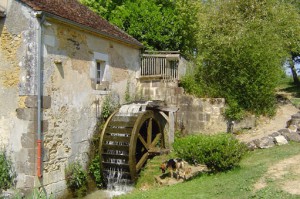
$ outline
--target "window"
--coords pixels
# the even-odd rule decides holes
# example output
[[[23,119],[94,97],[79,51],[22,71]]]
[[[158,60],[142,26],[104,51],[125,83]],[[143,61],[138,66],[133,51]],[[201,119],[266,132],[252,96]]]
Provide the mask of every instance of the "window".
[[[91,67],[90,73],[92,85],[91,85],[93,89],[98,90],[105,90],[105,91],[109,90],[109,80],[108,61],[108,56],[109,55],[96,52],[94,52],[94,61]]]
[[[97,62],[96,65],[96,84],[100,84],[102,80],[103,76],[103,70],[101,70],[101,62]]]

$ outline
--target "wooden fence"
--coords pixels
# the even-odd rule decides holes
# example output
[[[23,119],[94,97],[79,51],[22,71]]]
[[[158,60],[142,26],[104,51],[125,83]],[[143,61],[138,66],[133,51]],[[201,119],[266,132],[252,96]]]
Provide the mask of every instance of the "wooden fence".
[[[178,72],[179,58],[179,54],[143,54],[142,58],[141,69],[141,77],[147,77],[152,78],[150,77],[156,78],[160,78],[166,80],[178,80],[179,77]]]

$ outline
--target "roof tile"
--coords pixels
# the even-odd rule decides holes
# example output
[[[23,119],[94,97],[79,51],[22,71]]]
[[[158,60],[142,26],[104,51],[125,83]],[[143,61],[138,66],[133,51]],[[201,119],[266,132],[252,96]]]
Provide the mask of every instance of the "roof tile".
[[[142,48],[142,44],[138,41],[117,27],[111,24],[107,21],[92,11],[87,7],[81,4],[76,0],[20,0],[26,4],[34,10],[38,11],[42,11],[58,16],[77,23],[86,26],[95,30],[99,31],[108,36],[125,42],[131,44],[135,45]]]

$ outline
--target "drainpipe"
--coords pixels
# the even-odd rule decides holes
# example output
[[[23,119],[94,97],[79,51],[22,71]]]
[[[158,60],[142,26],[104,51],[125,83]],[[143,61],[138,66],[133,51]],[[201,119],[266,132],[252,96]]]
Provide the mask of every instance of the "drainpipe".
[[[37,106],[37,175],[40,179],[42,176],[42,103],[41,99],[42,95],[42,76],[41,72],[42,72],[43,53],[42,36],[42,31],[43,23],[45,22],[45,18],[44,13],[40,12],[36,15],[39,19],[39,23],[37,39],[38,50],[37,55]]]

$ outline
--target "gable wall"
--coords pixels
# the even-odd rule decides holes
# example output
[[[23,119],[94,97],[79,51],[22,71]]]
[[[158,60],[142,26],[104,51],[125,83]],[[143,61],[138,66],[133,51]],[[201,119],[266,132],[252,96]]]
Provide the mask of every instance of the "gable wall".
[[[61,195],[64,191],[66,187],[64,177],[64,167],[71,162],[79,160],[85,167],[87,163],[89,148],[89,141],[94,132],[97,119],[100,114],[101,107],[104,97],[108,95],[112,95],[114,100],[119,103],[123,103],[127,82],[130,82],[130,89],[134,90],[136,83],[136,72],[139,67],[139,50],[97,37],[64,25],[50,21],[45,28],[44,39],[44,95],[51,98],[51,108],[45,110],[44,117],[48,124],[48,130],[44,137],[45,154],[44,159],[44,179],[43,183],[47,191]],[[93,84],[93,81],[96,59],[100,59],[106,61],[105,75],[105,80],[108,84],[109,92],[104,90],[97,90]]]
[[[30,191],[35,187],[44,186],[46,194],[56,196],[63,195],[66,190],[66,184],[64,174],[64,168],[71,162],[78,160],[86,167],[88,158],[89,140],[94,132],[97,119],[100,115],[103,99],[110,94],[114,100],[120,103],[124,103],[124,96],[127,88],[134,94],[137,73],[140,63],[139,50],[105,39],[93,34],[47,19],[43,27],[43,92],[43,112],[42,116],[43,134],[43,178],[37,179],[36,174],[37,100],[37,56],[38,52],[37,35],[39,24],[34,11],[14,0],[9,0],[8,12],[6,18],[0,18],[0,138],[0,148],[5,149],[13,161],[17,174],[17,188]],[[102,90],[97,90],[94,83],[95,73],[95,62],[98,58],[105,62],[105,84]]]

